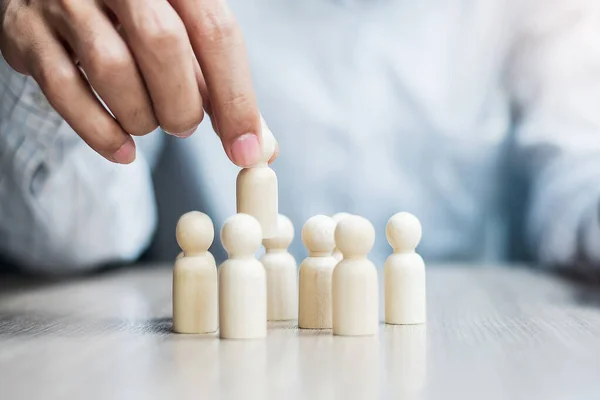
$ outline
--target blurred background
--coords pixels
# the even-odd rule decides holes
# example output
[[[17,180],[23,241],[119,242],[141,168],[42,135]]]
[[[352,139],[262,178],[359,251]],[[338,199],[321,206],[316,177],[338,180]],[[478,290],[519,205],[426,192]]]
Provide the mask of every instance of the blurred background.
[[[499,262],[534,261],[539,265],[598,264],[600,260],[599,198],[600,104],[600,5],[596,0],[491,0],[487,1],[463,0],[308,0],[298,3],[276,0],[228,1],[243,31],[260,110],[279,143],[280,155],[272,166],[278,175],[280,212],[294,221],[295,237],[290,250],[299,261],[307,254],[299,236],[304,222],[313,215],[346,212],[367,217],[376,228],[376,242],[370,257],[380,267],[391,251],[385,237],[385,223],[396,212],[409,211],[421,220],[424,235],[418,249],[427,263],[473,263],[484,266]],[[174,238],[177,219],[188,210],[200,210],[212,217],[217,235],[212,251],[219,262],[225,258],[218,234],[225,219],[236,212],[235,180],[239,169],[229,161],[207,118],[194,135],[186,139],[177,139],[158,131],[136,139],[139,157],[131,166],[110,166],[93,153],[65,123],[48,142],[65,145],[45,156],[63,161],[51,171],[45,163],[30,167],[34,178],[47,181],[26,213],[47,230],[36,242],[38,253],[33,264],[55,257],[58,263],[128,259],[143,251],[143,260],[172,262],[180,251]],[[29,256],[28,242],[17,237],[10,226],[0,229],[0,244]],[[20,121],[22,109],[4,107],[4,113]],[[24,206],[15,199],[4,208],[5,214]],[[39,107],[39,89],[37,94],[27,107]],[[30,234],[41,232],[33,223]]]
[[[315,214],[331,215],[343,211],[365,216],[373,222],[377,235],[372,255],[379,266],[391,250],[385,239],[384,228],[388,218],[398,211],[410,211],[421,219],[424,235],[419,251],[430,262],[525,260],[534,258],[524,233],[528,206],[528,182],[515,137],[519,122],[515,110],[516,94],[508,75],[515,68],[519,82],[528,80],[517,61],[530,56],[517,46],[534,18],[528,13],[540,11],[543,2],[467,1],[333,1],[311,0],[296,4],[274,1],[243,2],[234,0],[230,3],[245,33],[260,109],[280,145],[280,157],[272,166],[279,176],[280,211],[291,218],[297,231],[291,250],[298,258],[307,255],[299,237],[303,222]],[[200,209],[213,217],[217,231],[225,218],[235,212],[235,179],[238,169],[228,162],[208,122],[192,137],[183,141],[166,137],[165,149],[155,170],[154,179],[158,201],[159,228],[148,258],[170,261],[178,252],[173,229],[179,216],[187,210]],[[224,256],[217,237],[214,250],[219,258]],[[557,18],[569,10],[552,10]]]

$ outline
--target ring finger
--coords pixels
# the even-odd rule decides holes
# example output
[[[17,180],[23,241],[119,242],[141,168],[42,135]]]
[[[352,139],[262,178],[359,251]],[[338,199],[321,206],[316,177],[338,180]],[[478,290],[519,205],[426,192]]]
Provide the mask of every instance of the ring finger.
[[[70,5],[71,9],[64,9],[59,13],[54,13],[53,17],[58,20],[55,25],[76,55],[80,65],[91,85],[125,131],[133,135],[141,135],[149,133],[157,127],[158,123],[155,117],[150,98],[145,87],[144,82],[136,66],[135,61],[124,41],[115,29],[109,18],[99,6],[93,1],[81,1],[77,2],[62,2]]]

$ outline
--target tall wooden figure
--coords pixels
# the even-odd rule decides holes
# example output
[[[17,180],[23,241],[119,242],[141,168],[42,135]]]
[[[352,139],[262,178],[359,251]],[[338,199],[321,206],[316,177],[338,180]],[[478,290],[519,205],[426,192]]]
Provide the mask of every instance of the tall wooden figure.
[[[384,268],[385,294],[385,320],[387,324],[421,324],[426,322],[426,295],[425,266],[422,257],[414,251],[422,238],[422,228],[418,219],[410,213],[402,212],[396,214],[390,218],[386,226],[386,233],[387,239],[394,251],[386,260]]]
[[[296,320],[298,313],[298,299],[297,266],[295,258],[287,251],[294,237],[294,228],[292,223],[288,217],[280,214],[278,218],[278,231],[274,238],[263,239],[263,244],[266,251],[260,260],[265,268],[267,276],[267,320],[274,321]]]
[[[278,184],[277,177],[274,171],[269,167],[268,163],[276,149],[276,141],[272,133],[261,117],[262,126],[261,131],[261,145],[262,155],[260,160],[256,165],[250,168],[245,168],[240,171],[238,175],[236,184],[237,212],[247,214],[255,217],[261,225],[264,238],[271,238],[277,234],[278,212]]]
[[[333,272],[332,286],[333,326],[333,334],[352,336],[377,334],[379,317],[378,312],[378,279],[376,267],[367,257],[374,244],[375,232],[373,225],[363,217],[353,215],[345,218],[338,223],[335,230],[335,239],[336,245],[343,255],[343,260],[338,263]]]
[[[173,272],[173,330],[178,333],[206,333],[215,332],[218,327],[218,294],[217,271],[214,257],[208,250],[214,239],[214,226],[209,216],[197,211],[192,211],[181,216],[176,227],[176,239],[183,252],[176,260]]]
[[[299,274],[299,317],[298,324],[299,328],[312,329],[330,329],[332,325],[332,276],[337,260],[331,255],[335,245],[334,234],[336,224],[332,218],[324,215],[316,215],[307,220],[302,230],[302,240],[308,251],[308,257],[304,259],[300,265]]]
[[[255,254],[261,244],[262,234],[260,223],[252,216],[244,214],[236,214],[226,220],[221,231],[221,241],[230,258],[222,263],[219,269],[219,316],[220,334],[221,338],[240,339],[261,338],[266,336],[267,328],[267,296],[265,267],[256,259]]]

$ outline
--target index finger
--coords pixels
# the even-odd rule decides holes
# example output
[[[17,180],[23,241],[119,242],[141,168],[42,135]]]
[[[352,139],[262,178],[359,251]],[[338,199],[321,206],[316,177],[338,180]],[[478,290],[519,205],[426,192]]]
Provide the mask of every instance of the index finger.
[[[249,63],[241,30],[225,0],[169,0],[186,26],[190,40],[205,79],[209,96],[216,127],[228,157],[239,166],[245,167],[253,165],[259,160],[260,154],[259,136],[260,132],[260,116],[252,84]]]

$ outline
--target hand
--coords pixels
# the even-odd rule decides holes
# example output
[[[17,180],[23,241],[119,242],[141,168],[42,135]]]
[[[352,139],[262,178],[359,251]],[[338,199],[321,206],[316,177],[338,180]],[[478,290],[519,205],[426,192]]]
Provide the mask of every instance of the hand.
[[[135,144],[130,135],[146,135],[158,126],[178,137],[188,137],[203,119],[203,108],[208,113],[230,159],[239,166],[253,165],[259,157],[259,138],[260,120],[241,31],[224,0],[0,0],[0,50],[10,66],[19,72],[33,77],[53,107],[90,147],[109,160],[119,163],[131,163],[135,158]]]

